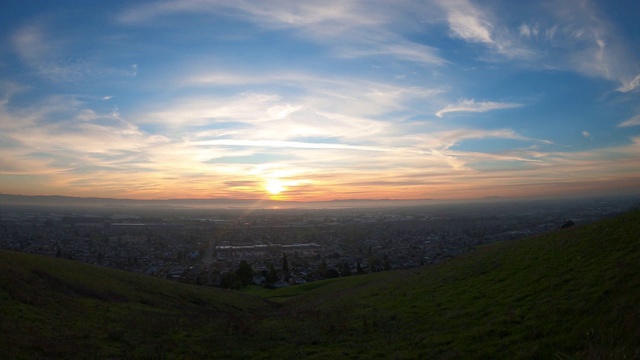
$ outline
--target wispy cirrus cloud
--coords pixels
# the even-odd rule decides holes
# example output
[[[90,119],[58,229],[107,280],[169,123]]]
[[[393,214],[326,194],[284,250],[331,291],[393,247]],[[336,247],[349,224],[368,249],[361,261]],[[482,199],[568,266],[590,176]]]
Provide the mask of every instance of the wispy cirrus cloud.
[[[350,1],[328,1],[321,3],[311,3],[288,0],[275,2],[261,2],[202,0],[186,0],[182,1],[166,0],[157,2],[133,6],[126,9],[117,17],[119,21],[132,24],[149,22],[164,17],[168,17],[188,13],[215,14],[221,12],[231,13],[230,16],[242,16],[252,18],[262,18],[264,23],[270,23],[274,26],[311,26],[315,24],[325,24],[322,26],[337,25],[349,26],[372,25],[378,24],[383,21],[378,17],[356,12],[354,7],[357,3]]]
[[[41,9],[23,9],[6,25],[8,46],[0,55],[0,72],[7,81],[0,81],[0,181],[4,191],[19,193],[30,184],[32,191],[92,196],[265,198],[264,181],[278,178],[287,188],[286,195],[299,200],[363,197],[427,198],[496,195],[517,195],[548,186],[555,189],[604,183],[629,184],[637,177],[639,139],[631,135],[640,122],[635,116],[617,121],[618,129],[603,137],[604,124],[599,117],[614,98],[621,114],[634,114],[640,79],[630,24],[615,25],[616,15],[590,0],[517,3],[506,1],[479,2],[468,0],[385,1],[335,0],[316,2],[290,0],[240,1],[222,0],[165,0],[142,3],[124,3],[106,12],[92,2],[75,4],[72,12],[65,2]],[[542,138],[557,140],[558,128],[547,126],[562,114],[562,133],[575,134],[564,147]],[[455,113],[464,113],[465,121],[442,121]],[[496,110],[518,108],[518,121],[512,121],[511,112]]]
[[[455,104],[450,104],[439,110],[434,114],[437,116],[442,118],[445,113],[460,112],[485,112],[494,110],[514,108],[519,107],[524,105],[522,104],[514,103],[488,102],[477,102],[473,99],[460,99]]]
[[[618,127],[623,127],[621,128],[629,127],[640,126],[640,114],[634,116],[629,119],[618,124]]]
[[[537,140],[527,138],[519,134],[512,129],[494,129],[496,130],[488,129],[459,128],[435,133],[437,138],[448,148],[454,145],[459,144],[465,140],[475,139],[498,138],[537,142]]]
[[[168,139],[161,135],[144,133],[135,125],[111,113],[99,113],[89,108],[81,101],[71,96],[57,96],[41,100],[27,109],[13,110],[6,104],[0,105],[0,127],[7,132],[2,138],[5,154],[9,155],[6,160],[14,164],[13,169],[20,169],[26,173],[34,171],[17,164],[40,163],[35,169],[46,169],[47,174],[84,168],[110,168],[118,162],[130,162],[133,157],[139,159],[133,162],[143,163],[146,149],[162,144],[166,144]]]
[[[197,131],[199,136],[235,138],[239,137],[252,140],[286,140],[309,137],[344,139],[351,138],[365,138],[379,133],[389,126],[384,122],[359,115],[346,115],[325,110],[317,99],[286,99],[273,94],[240,94],[231,98],[219,98],[181,99],[163,108],[146,113],[137,119],[142,124],[149,124],[169,130],[175,134],[188,134],[203,127],[220,127],[224,130]]]
[[[85,61],[78,59],[71,59],[60,56],[60,51],[64,45],[64,42],[51,38],[50,33],[46,30],[47,26],[41,21],[28,24],[20,28],[12,35],[11,40],[13,47],[21,60],[26,64],[32,68],[41,76],[54,81],[71,81],[76,80],[90,73],[90,69],[88,65]]]
[[[493,25],[487,18],[486,14],[475,6],[470,2],[465,0],[457,0],[455,1],[441,1],[440,3],[445,9],[447,13],[447,19],[452,35],[466,41],[489,44],[491,45],[495,44],[492,33],[493,29]]]
[[[337,77],[284,72],[263,74],[239,74],[231,72],[198,73],[179,78],[178,85],[188,90],[215,89],[230,86],[241,88],[260,88],[271,85],[281,89],[275,93],[254,93],[244,92],[229,96],[189,96],[158,104],[151,104],[136,119],[141,123],[164,127],[186,129],[207,126],[226,126],[226,131],[208,130],[209,135],[233,137],[237,136],[251,140],[293,140],[308,137],[342,139],[357,139],[394,134],[402,129],[391,126],[388,120],[395,119],[401,121],[405,115],[399,115],[415,103],[427,103],[445,90],[435,88],[409,87],[348,77]]]
[[[123,11],[118,18],[122,22],[129,24],[145,24],[156,18],[168,17],[188,13],[218,15],[222,13],[261,27],[278,30],[285,29],[295,30],[295,34],[329,46],[335,55],[341,57],[360,57],[383,56],[430,65],[442,65],[448,62],[439,56],[437,49],[407,40],[390,28],[397,25],[395,17],[400,15],[398,8],[386,2],[363,3],[359,1],[326,1],[321,3],[292,1],[273,1],[255,2],[187,0],[185,1],[168,1],[134,6]]]
[[[490,8],[482,8],[471,2],[466,0],[455,0],[453,1],[441,0],[436,1],[444,11],[446,15],[447,23],[452,37],[461,39],[467,42],[481,44],[487,47],[491,53],[498,55],[504,59],[509,60],[532,60],[537,58],[538,54],[514,35],[513,30],[509,29],[508,25],[500,22],[500,17],[493,13]]]
[[[225,140],[211,140],[194,142],[193,145],[203,146],[207,146],[211,145],[216,146],[235,146],[246,147],[277,148],[281,149],[286,148],[309,149],[324,149],[345,150],[368,151],[375,152],[390,151],[392,150],[379,147],[369,146],[360,146],[344,144],[328,143],[299,142],[293,141],[256,140],[223,139]]]
[[[406,86],[364,79],[353,76],[336,76],[317,74],[311,72],[277,71],[265,73],[261,72],[248,73],[227,69],[214,72],[207,70],[202,70],[184,74],[175,81],[177,86],[188,87],[257,86],[269,84],[294,88],[302,90],[302,94],[317,94],[339,98],[343,93],[345,98],[362,97],[364,101],[371,102],[370,106],[375,106],[381,102],[386,104],[388,99],[396,103],[407,100],[432,97],[446,92],[446,86],[423,87],[419,86]]]
[[[78,82],[90,79],[109,77],[128,77],[135,76],[138,68],[135,64],[130,67],[117,67],[97,61],[92,56],[88,56],[91,52],[83,56],[77,56],[74,50],[74,39],[68,35],[63,35],[56,31],[57,26],[54,21],[49,21],[37,18],[30,21],[16,29],[10,37],[10,45],[20,60],[35,73],[45,79],[55,82]]]
[[[434,48],[420,44],[411,43],[400,39],[394,41],[390,41],[379,44],[367,44],[358,49],[358,46],[338,47],[335,53],[340,57],[351,58],[375,56],[386,56],[399,59],[429,65],[443,65],[448,62],[437,55],[438,51]]]
[[[640,70],[637,57],[628,51],[629,47],[595,2],[578,0],[545,4],[533,3],[523,5],[532,15],[533,20],[520,21],[515,27],[509,14],[485,3],[483,7],[466,0],[454,1],[438,1],[439,5],[444,9],[451,36],[472,43],[483,45],[487,48],[487,59],[494,61],[505,61],[514,60],[523,61],[522,66],[544,69],[550,68],[576,72],[587,76],[604,78],[618,83],[617,92],[628,92],[640,87]]]
[[[577,1],[571,1],[554,3],[550,6],[549,19],[520,24],[520,33],[525,39],[535,40],[532,45],[543,46],[548,53],[543,59],[549,66],[577,72],[586,76],[603,78],[614,81],[620,84],[615,91],[624,92],[632,91],[640,85],[640,69],[637,65],[637,56],[629,52],[629,47],[625,38],[621,36],[600,8],[598,3],[591,1]]]
[[[41,21],[28,24],[18,29],[11,37],[11,43],[20,60],[35,70],[39,75],[52,80],[73,80],[87,73],[88,69],[86,65],[82,61],[64,60],[56,57],[60,49],[64,44],[51,38],[46,30],[46,25]]]
[[[37,62],[53,50],[55,50],[56,44],[46,39],[44,30],[42,29],[43,25],[35,23],[24,26],[19,29],[12,35],[11,40],[13,46],[22,60],[28,62]]]
[[[622,85],[618,88],[616,90],[623,93],[635,90],[636,89],[640,86],[640,74],[629,80],[625,79],[621,79]]]

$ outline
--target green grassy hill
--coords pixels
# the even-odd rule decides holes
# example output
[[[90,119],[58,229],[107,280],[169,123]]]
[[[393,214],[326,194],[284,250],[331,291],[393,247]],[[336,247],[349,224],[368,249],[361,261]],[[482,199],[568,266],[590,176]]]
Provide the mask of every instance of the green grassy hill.
[[[69,261],[9,252],[0,252],[0,351],[10,358],[65,357],[102,358],[301,358],[494,359],[498,358],[545,359],[640,359],[640,211],[592,224],[564,230],[537,237],[484,246],[467,255],[439,265],[408,271],[397,271],[329,280],[276,290],[256,292],[252,295],[179,284]]]
[[[256,315],[270,311],[273,307],[262,299],[230,291],[182,284],[112,269],[96,267],[78,262],[0,250],[0,346],[0,358],[140,358],[189,357],[198,358],[214,350],[219,353],[235,342],[243,330],[235,327],[251,324]]]

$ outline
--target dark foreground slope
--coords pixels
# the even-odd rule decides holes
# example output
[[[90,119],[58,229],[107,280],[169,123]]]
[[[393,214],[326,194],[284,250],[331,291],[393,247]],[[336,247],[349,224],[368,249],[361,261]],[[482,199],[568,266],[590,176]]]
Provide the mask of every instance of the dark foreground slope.
[[[256,314],[267,312],[273,307],[262,299],[231,291],[187,285],[121,271],[65,260],[0,250],[0,358],[177,358],[199,358],[210,353],[211,348],[220,353],[242,338],[242,325]]]
[[[324,358],[331,352],[336,356],[347,353],[350,357],[456,359],[462,358],[597,359],[625,359],[640,358],[640,211],[597,223],[555,232],[542,236],[486,246],[470,254],[440,265],[411,272],[385,272],[376,277],[360,277],[326,283],[305,293],[295,289],[300,294],[285,300],[285,312],[320,318],[319,326],[299,316],[300,330],[292,334],[302,345],[298,350]],[[316,342],[328,347],[313,347]]]
[[[0,251],[0,353],[9,357],[186,358],[405,358],[462,359],[466,358],[629,359],[640,358],[640,213],[636,212],[597,223],[556,232],[543,236],[482,247],[473,253],[441,265],[410,271],[397,271],[325,281],[261,293],[279,306],[270,305],[257,297],[205,288],[171,283],[151,278],[61,260]]]

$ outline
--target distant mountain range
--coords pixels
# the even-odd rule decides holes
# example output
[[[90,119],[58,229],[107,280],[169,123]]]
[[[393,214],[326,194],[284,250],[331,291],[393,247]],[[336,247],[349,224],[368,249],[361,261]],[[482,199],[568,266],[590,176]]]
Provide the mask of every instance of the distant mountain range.
[[[0,194],[0,205],[66,206],[109,207],[143,207],[147,208],[158,207],[181,208],[349,208],[372,207],[415,206],[456,201],[426,199],[406,200],[382,199],[361,199],[335,200],[311,202],[293,201],[283,201],[264,199],[235,199],[223,198],[201,199],[181,199],[147,200],[89,197],[45,196],[32,196]]]

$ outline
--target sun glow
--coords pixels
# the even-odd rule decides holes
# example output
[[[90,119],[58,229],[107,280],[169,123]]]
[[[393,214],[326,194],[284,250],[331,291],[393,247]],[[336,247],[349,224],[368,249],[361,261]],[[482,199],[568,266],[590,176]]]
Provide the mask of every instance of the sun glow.
[[[285,190],[285,188],[282,182],[278,179],[271,179],[266,182],[265,187],[265,188],[269,193],[273,195],[277,195],[281,193],[281,192]]]

